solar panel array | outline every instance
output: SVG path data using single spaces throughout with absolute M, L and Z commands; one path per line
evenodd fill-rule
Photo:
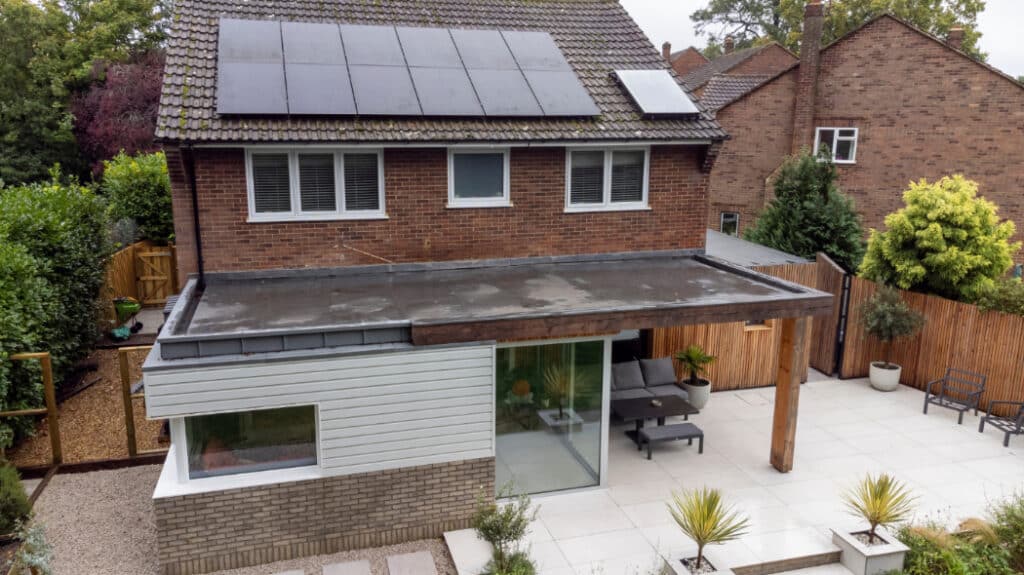
M 490 117 L 584 117 L 601 115 L 599 109 L 549 34 L 542 32 L 426 28 L 243 20 L 223 18 L 219 22 L 217 108 L 219 114 L 252 115 Z
M 617 70 L 614 74 L 629 96 L 646 117 L 671 117 L 690 118 L 699 116 L 699 110 L 690 98 L 673 78 L 667 70 Z

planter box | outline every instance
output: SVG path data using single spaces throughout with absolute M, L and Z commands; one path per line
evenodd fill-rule
M 688 554 L 686 555 L 675 556 L 670 559 L 666 559 L 670 569 L 668 573 L 676 575 L 692 575 L 691 571 L 683 564 L 682 559 L 692 557 Z M 705 561 L 709 561 L 718 569 L 704 575 L 734 575 L 734 572 L 730 569 L 721 568 L 720 566 L 728 564 L 725 558 L 716 556 L 709 556 L 706 550 L 705 555 Z
M 559 411 L 556 409 L 541 410 L 536 413 L 548 428 L 557 433 L 570 430 L 577 432 L 581 431 L 584 420 L 572 409 L 567 408 L 563 410 L 563 418 L 558 420 Z
M 846 529 L 832 530 L 833 536 L 833 543 L 841 549 L 841 564 L 855 575 L 879 575 L 891 571 L 897 571 L 903 569 L 905 556 L 909 548 L 901 543 L 893 534 L 886 530 L 880 528 L 876 533 L 885 543 L 871 546 L 865 545 Z

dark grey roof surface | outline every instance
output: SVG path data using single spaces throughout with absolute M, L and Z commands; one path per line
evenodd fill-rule
M 707 83 L 714 75 L 726 72 L 773 44 L 767 44 L 739 50 L 720 56 L 710 61 L 706 64 L 690 72 L 683 77 L 683 84 L 692 90 L 696 89 Z
M 706 238 L 706 254 L 736 265 L 749 268 L 761 266 L 768 266 L 798 263 L 808 263 L 806 259 L 778 250 L 715 231 L 708 228 Z
M 763 84 L 776 76 L 770 75 L 737 75 L 719 74 L 712 77 L 707 83 L 701 97 L 702 102 L 709 110 L 717 110 L 722 108 L 755 90 Z
M 706 111 L 699 119 L 645 120 L 609 74 L 616 69 L 668 69 L 667 63 L 617 1 L 595 0 L 299 0 L 284 2 L 272 0 L 177 0 L 168 46 L 166 67 L 156 137 L 165 141 L 216 142 L 356 142 L 596 140 L 656 140 L 723 139 L 727 135 Z M 216 111 L 217 22 L 223 16 L 231 18 L 434 27 L 549 31 L 602 112 L 598 119 L 487 119 L 243 118 L 220 117 Z

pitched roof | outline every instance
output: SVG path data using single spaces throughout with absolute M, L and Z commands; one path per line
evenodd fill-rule
M 605 0 L 331 0 L 297 0 L 286 2 L 271 0 L 177 0 L 167 51 L 167 61 L 156 135 L 161 141 L 216 142 L 409 142 L 601 140 L 721 140 L 728 136 L 705 110 L 698 119 L 645 119 L 609 74 L 616 69 L 668 69 L 668 65 L 619 3 Z M 265 118 L 220 117 L 216 111 L 217 35 L 220 16 L 247 19 L 267 19 L 296 21 L 549 31 L 602 112 L 597 119 L 454 119 L 269 117 Z
M 689 52 L 691 52 L 702 59 L 706 62 L 710 62 L 699 50 L 693 46 L 691 46 L 682 50 L 678 50 L 670 54 L 670 60 L 674 61 L 681 56 Z
M 752 57 L 773 44 L 768 44 L 739 50 L 725 54 L 690 72 L 683 77 L 683 84 L 692 90 L 696 89 L 707 83 L 714 75 L 724 73 Z
M 701 97 L 702 102 L 709 110 L 717 110 L 741 98 L 745 95 L 755 90 L 763 84 L 775 77 L 774 75 L 733 75 L 719 74 L 712 77 L 707 83 Z

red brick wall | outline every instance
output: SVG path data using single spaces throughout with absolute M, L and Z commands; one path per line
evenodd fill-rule
M 782 72 L 796 63 L 798 59 L 778 44 L 772 44 L 734 67 L 727 71 L 727 75 L 772 75 Z
M 675 72 L 682 76 L 709 62 L 699 51 L 692 47 L 690 47 L 680 53 L 671 61 L 671 65 Z
M 707 175 L 700 171 L 702 147 L 660 146 L 652 147 L 649 200 L 650 211 L 565 214 L 565 150 L 560 148 L 511 149 L 511 208 L 447 209 L 447 158 L 445 149 L 391 149 L 385 151 L 385 188 L 387 220 L 277 223 L 247 223 L 247 198 L 243 152 L 239 150 L 197 150 L 196 168 L 204 258 L 206 271 L 235 271 L 256 269 L 345 266 L 382 262 L 358 252 L 367 252 L 394 262 L 434 261 L 693 248 L 704 247 L 703 223 L 707 216 Z M 174 182 L 175 222 L 180 235 L 187 235 L 191 220 L 187 188 Z M 182 266 L 181 278 L 196 270 Z
M 719 122 L 733 138 L 723 144 L 710 178 L 708 227 L 718 230 L 720 212 L 731 211 L 740 212 L 740 226 L 743 230 L 752 223 L 765 204 L 765 180 L 779 165 L 790 149 L 793 111 L 793 97 L 796 75 L 794 70 L 717 113 Z

